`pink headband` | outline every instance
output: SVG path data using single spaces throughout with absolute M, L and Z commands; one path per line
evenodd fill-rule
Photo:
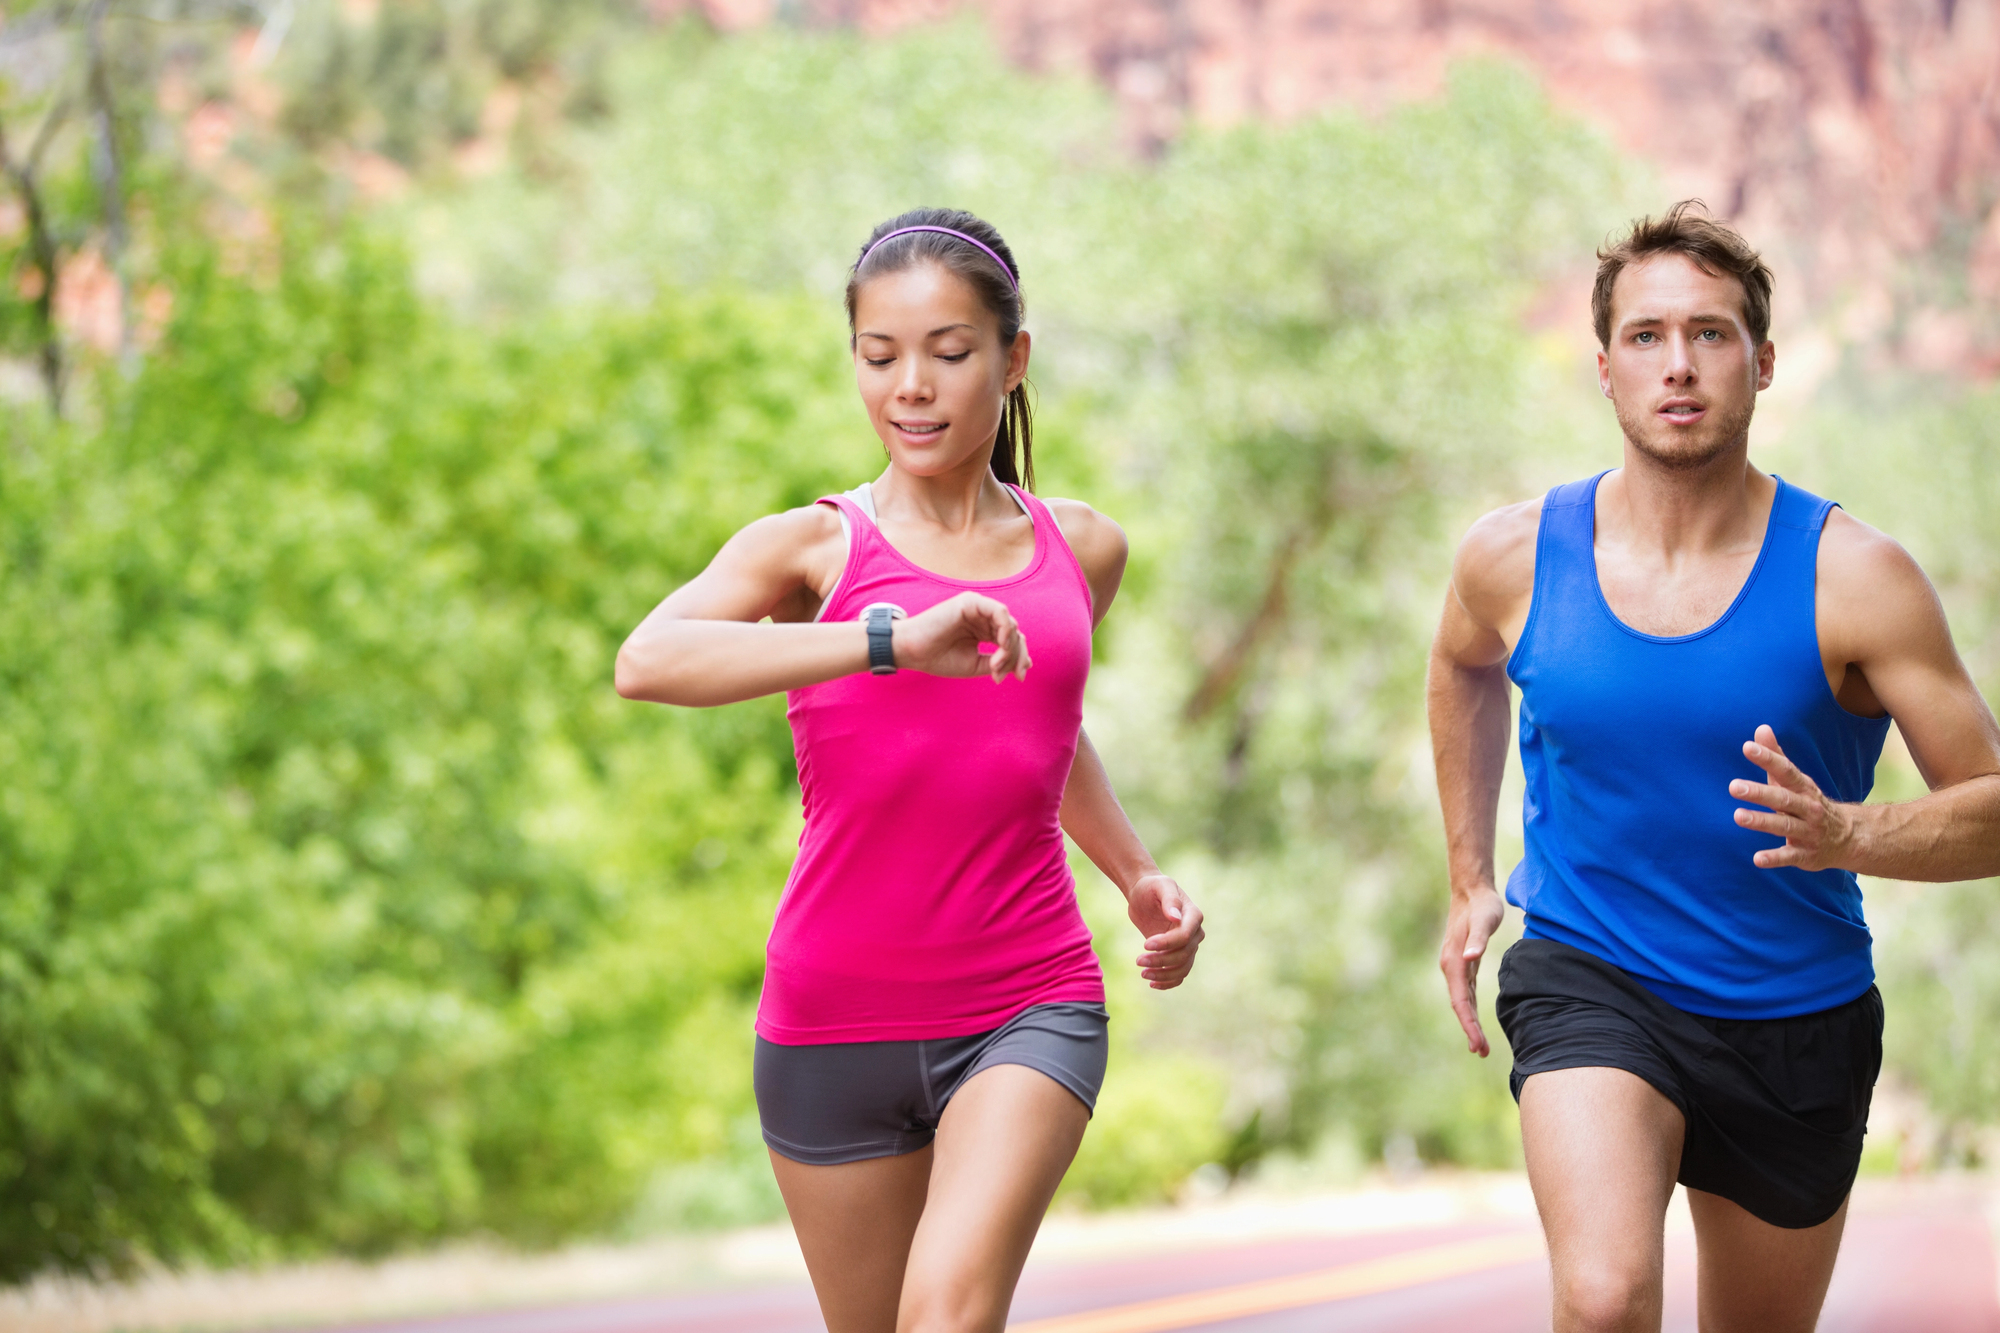
M 911 233 L 930 232 L 947 235 L 968 242 L 991 258 L 1007 278 L 1016 296 L 1020 294 L 1018 283 L 1011 269 L 994 250 L 976 238 L 963 232 L 940 226 L 921 225 L 902 228 L 886 234 L 869 246 L 856 265 L 857 273 L 877 247 L 892 239 Z

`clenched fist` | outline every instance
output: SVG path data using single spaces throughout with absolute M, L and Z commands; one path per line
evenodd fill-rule
M 1031 665 L 1025 638 L 1007 607 L 996 599 L 965 591 L 915 616 L 895 622 L 892 631 L 892 650 L 897 667 L 949 678 L 989 674 L 996 683 L 1011 675 L 1023 679 Z M 990 654 L 979 650 L 986 642 L 996 646 Z

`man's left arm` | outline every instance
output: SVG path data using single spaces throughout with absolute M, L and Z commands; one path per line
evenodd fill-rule
M 2000 727 L 1953 645 L 1941 602 L 1920 567 L 1897 543 L 1836 509 L 1821 539 L 1817 609 L 1822 647 L 1829 661 L 1845 662 L 1899 729 L 1931 793 L 1908 803 L 1865 805 L 1832 801 L 1788 759 L 1770 728 L 1760 726 L 1743 753 L 1767 773 L 1767 782 L 1732 781 L 1731 795 L 1769 809 L 1739 808 L 1738 824 L 1785 838 L 1784 846 L 1755 853 L 1758 867 L 1842 868 L 1877 877 L 1915 881 L 1958 881 L 2000 875 Z

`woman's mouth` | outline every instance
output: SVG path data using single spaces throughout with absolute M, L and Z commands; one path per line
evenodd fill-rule
M 922 437 L 934 435 L 943 431 L 949 423 L 933 422 L 894 421 L 892 423 L 898 431 L 913 436 Z

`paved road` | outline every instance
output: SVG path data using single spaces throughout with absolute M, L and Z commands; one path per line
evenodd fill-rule
M 1549 1328 L 1547 1274 L 1538 1232 L 1517 1220 L 1185 1249 L 1142 1257 L 1032 1262 L 1018 1294 L 1012 1328 L 1019 1333 L 1160 1333 L 1181 1328 L 1223 1333 L 1452 1333 L 1528 1333 Z M 1858 1196 L 1822 1325 L 1822 1333 L 2000 1333 L 1993 1237 L 1984 1214 L 1987 1196 L 1973 1188 L 1881 1186 Z M 809 1288 L 788 1284 L 368 1326 L 370 1333 L 817 1333 L 822 1329 Z M 1694 1246 L 1684 1227 L 1669 1230 L 1667 1331 L 1693 1333 Z

